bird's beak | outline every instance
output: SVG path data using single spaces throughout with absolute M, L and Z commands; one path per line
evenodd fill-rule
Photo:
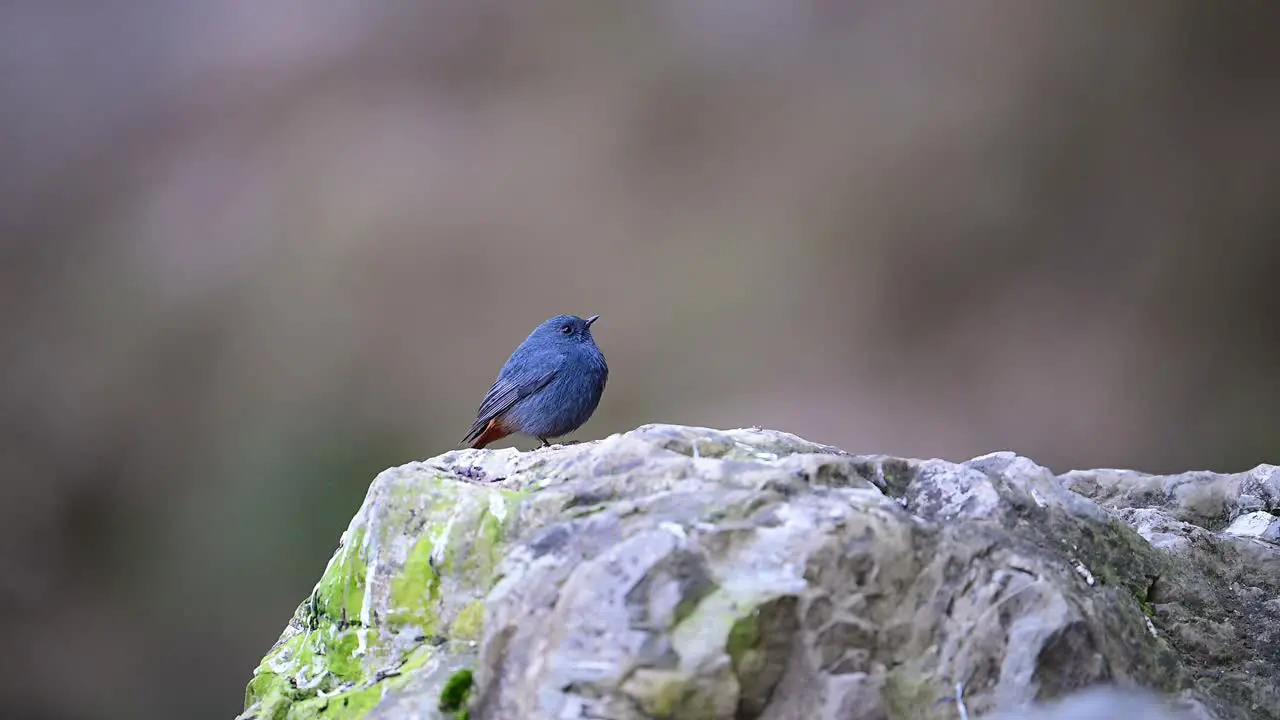
M 585 325 L 589 328 L 599 317 L 599 315 L 593 315 L 585 320 Z

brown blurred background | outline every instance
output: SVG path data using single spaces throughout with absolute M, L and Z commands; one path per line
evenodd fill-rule
M 594 329 L 611 365 L 611 382 L 597 415 L 574 438 L 597 438 L 648 422 L 777 427 L 854 451 L 959 458 L 1012 448 L 1060 471 L 1082 466 L 1238 470 L 1278 457 L 1280 180 L 1280 4 L 1181 1 L 756 1 L 335 3 L 316 0 L 136 0 L 108 3 L 13 0 L 0 9 L 0 627 L 5 718 L 230 718 L 240 710 L 244 682 L 315 581 L 377 471 L 453 448 L 504 358 L 538 321 L 562 311 L 603 316 Z

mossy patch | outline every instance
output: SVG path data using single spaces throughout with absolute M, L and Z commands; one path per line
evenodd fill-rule
M 677 671 L 644 668 L 636 671 L 628 682 L 628 689 L 645 713 L 656 718 L 671 718 L 684 715 L 686 701 L 694 692 L 690 677 L 684 673 Z
M 364 528 L 358 528 L 352 534 L 338 551 L 338 556 L 318 583 L 307 605 L 307 624 L 310 629 L 317 629 L 321 623 L 321 615 L 333 622 L 344 625 L 358 620 L 362 612 L 367 571 L 366 565 L 360 554 L 365 535 Z
M 298 698 L 314 694 L 317 689 L 329 692 L 343 685 L 358 679 L 360 675 L 359 661 L 351 655 L 359 643 L 354 631 L 345 631 L 337 634 L 326 643 L 326 633 L 316 631 L 296 635 L 285 642 L 264 660 L 246 691 L 246 699 L 249 703 L 272 692 L 277 684 L 272 677 L 292 687 L 309 688 L 305 693 L 299 690 Z
M 1141 595 L 1135 593 L 1131 593 L 1144 615 L 1149 618 L 1155 618 L 1156 614 L 1153 606 L 1147 598 L 1148 596 L 1148 592 Z
M 365 533 L 362 527 L 352 532 L 339 548 L 313 593 L 299 610 L 296 623 L 266 656 L 246 688 L 245 708 L 258 704 L 260 718 L 274 720 L 307 717 L 322 711 L 325 717 L 360 717 L 382 692 L 375 687 L 358 688 L 367 679 L 362 660 L 379 636 L 362 627 L 360 618 L 366 591 L 366 562 L 363 557 Z
M 445 476 L 403 473 L 393 469 L 384 474 L 332 557 L 316 587 L 298 609 L 284 635 L 266 655 L 245 689 L 245 704 L 259 720 L 285 720 L 315 717 L 356 718 L 366 713 L 386 689 L 400 682 L 395 674 L 373 677 L 373 670 L 396 667 L 402 676 L 440 651 L 435 640 L 478 641 L 484 622 L 483 596 L 491 587 L 512 526 L 528 493 L 462 483 Z M 407 654 L 388 642 L 391 637 L 404 638 L 403 629 L 422 636 L 423 643 Z
M 487 591 L 492 584 L 496 569 L 503 556 L 511 522 L 518 512 L 526 493 L 496 489 L 492 489 L 484 496 L 485 506 L 477 519 L 469 550 L 469 561 L 462 570 L 478 590 Z
M 501 559 L 501 545 L 504 539 L 503 522 L 487 508 L 482 513 L 478 523 L 471 555 L 471 569 L 475 579 L 487 584 L 489 578 L 493 578 L 494 570 Z
M 245 707 L 249 708 L 256 703 L 260 703 L 257 716 L 258 720 L 283 720 L 292 704 L 299 700 L 305 699 L 305 695 L 292 686 L 285 678 L 270 672 L 262 672 L 254 676 L 246 690 Z
M 758 625 L 758 609 L 774 599 L 773 594 L 763 590 L 733 591 L 721 587 L 704 597 L 691 612 L 671 629 L 672 646 L 680 656 L 682 667 L 697 667 L 717 655 L 727 654 L 736 664 L 748 659 L 752 650 L 760 644 L 760 629 Z
M 482 633 L 484 617 L 484 603 L 480 600 L 474 600 L 463 608 L 454 620 L 450 629 L 450 635 L 454 640 L 469 641 L 477 641 Z
M 324 720 L 358 720 L 368 714 L 379 702 L 389 688 L 389 684 L 380 683 L 367 688 L 347 691 L 334 696 L 312 698 L 293 704 L 284 716 L 282 720 L 309 720 L 313 718 L 324 718 Z
M 905 671 L 893 671 L 886 676 L 881 694 L 889 720 L 915 720 L 929 716 L 930 710 L 935 706 L 938 693 L 931 683 L 914 674 L 909 674 Z
M 301 720 L 315 718 L 346 720 L 355 720 L 367 714 L 393 685 L 398 686 L 405 681 L 396 678 L 359 689 L 354 688 L 328 696 L 315 696 L 309 691 L 303 691 L 293 686 L 287 679 L 270 673 L 256 676 L 246 699 L 246 708 L 258 703 L 255 720 Z
M 463 587 L 450 586 L 452 595 L 469 585 L 472 592 L 486 592 L 491 586 L 505 546 L 507 524 L 515 511 L 510 503 L 519 502 L 520 494 L 493 490 L 464 497 L 458 495 L 456 486 L 449 488 L 453 515 L 448 518 L 435 516 L 423 529 L 403 567 L 391 582 L 389 623 L 417 625 L 427 635 L 441 634 L 442 622 L 449 623 L 448 610 L 442 600 L 442 584 L 447 578 Z M 455 617 L 452 622 L 455 636 L 460 628 L 464 636 L 479 632 L 479 617 Z M 459 609 L 459 614 L 468 612 L 470 606 Z
M 433 634 L 437 624 L 437 615 L 440 597 L 440 577 L 431 561 L 434 546 L 431 537 L 424 533 L 415 544 L 402 569 L 392 581 L 390 594 L 391 610 L 387 622 L 399 625 L 412 624 L 418 626 L 424 634 Z
M 347 683 L 337 688 L 338 693 L 326 696 L 317 696 L 314 688 L 305 690 L 297 687 L 295 679 L 272 672 L 259 671 L 250 682 L 246 694 L 245 708 L 257 705 L 255 720 L 308 720 L 314 718 L 354 720 L 367 714 L 385 694 L 406 684 L 412 671 L 425 665 L 437 653 L 435 648 L 425 645 L 413 651 L 398 668 L 397 672 L 375 679 L 372 684 Z
M 743 666 L 751 664 L 749 654 L 758 646 L 760 639 L 758 617 L 753 613 L 738 620 L 731 626 L 726 643 L 726 651 L 730 658 L 735 673 L 740 673 Z
M 513 490 L 502 488 L 493 488 L 492 491 L 498 493 L 506 502 L 513 509 L 529 496 L 529 491 L 521 490 Z
M 1051 509 L 1025 508 L 1015 515 L 1018 525 L 1034 526 L 1030 537 L 1047 537 L 1057 545 L 1057 549 L 1063 556 L 1080 560 L 1101 584 L 1123 588 L 1136 597 L 1145 597 L 1153 579 L 1169 572 L 1167 560 L 1133 529 L 1114 518 L 1102 523 L 1080 519 Z M 1025 532 L 1027 527 L 1018 529 Z
M 686 597 L 680 600 L 673 612 L 672 626 L 678 625 L 693 614 L 696 610 L 701 597 L 693 598 Z
M 446 682 L 443 687 L 439 698 L 438 707 L 442 712 L 455 712 L 463 708 L 469 696 L 474 683 L 473 674 L 470 669 L 461 669 L 454 673 Z
M 359 644 L 359 638 L 356 632 L 352 630 L 345 630 L 337 633 L 332 640 L 323 646 L 324 665 L 332 675 L 347 682 L 352 682 L 361 678 L 363 674 L 359 658 L 356 654 Z

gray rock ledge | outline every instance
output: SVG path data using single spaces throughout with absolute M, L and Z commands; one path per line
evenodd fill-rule
M 1120 470 L 1073 471 L 1060 476 L 1014 453 L 993 453 L 963 463 L 856 455 L 777 431 L 649 425 L 599 441 L 535 450 L 460 450 L 379 473 L 317 585 L 255 671 L 246 692 L 244 720 L 463 718 L 489 720 L 693 718 L 787 720 L 932 719 L 970 717 L 1280 720 L 1280 468 L 1264 465 L 1239 475 L 1192 472 L 1164 477 Z

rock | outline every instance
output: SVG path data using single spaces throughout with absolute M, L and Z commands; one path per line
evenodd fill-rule
M 1218 474 L 1206 472 L 1192 472 L 1168 476 L 1150 475 L 1128 470 L 1097 470 L 1068 472 L 1061 477 L 1064 486 L 1110 509 L 1135 508 L 1151 508 L 1164 511 L 1173 519 L 1195 524 L 1210 530 L 1220 530 L 1236 518 L 1246 513 L 1257 511 L 1280 514 L 1280 466 L 1260 465 L 1249 471 L 1235 474 Z
M 1118 689 L 1107 687 L 1084 690 L 1063 699 L 1045 703 L 1033 709 L 1003 711 L 987 716 L 983 720 L 1207 720 L 1215 716 L 1202 704 L 1194 700 L 1168 701 L 1148 692 Z
M 1280 542 L 1280 517 L 1264 511 L 1257 511 L 1237 516 L 1223 532 L 1227 534 L 1243 537 L 1251 537 L 1274 543 Z
M 1258 513 L 1277 510 L 1277 475 L 1266 466 L 1238 475 L 1151 476 L 1127 471 L 1052 472 L 1012 453 L 994 453 L 962 463 L 854 455 L 779 432 L 650 425 L 593 442 L 535 450 L 460 450 L 380 473 L 320 580 L 249 681 L 242 718 L 446 718 L 534 720 L 544 718 L 920 719 L 970 717 L 1078 717 L 1082 708 L 1105 708 L 1114 718 L 1280 719 L 1280 551 Z

